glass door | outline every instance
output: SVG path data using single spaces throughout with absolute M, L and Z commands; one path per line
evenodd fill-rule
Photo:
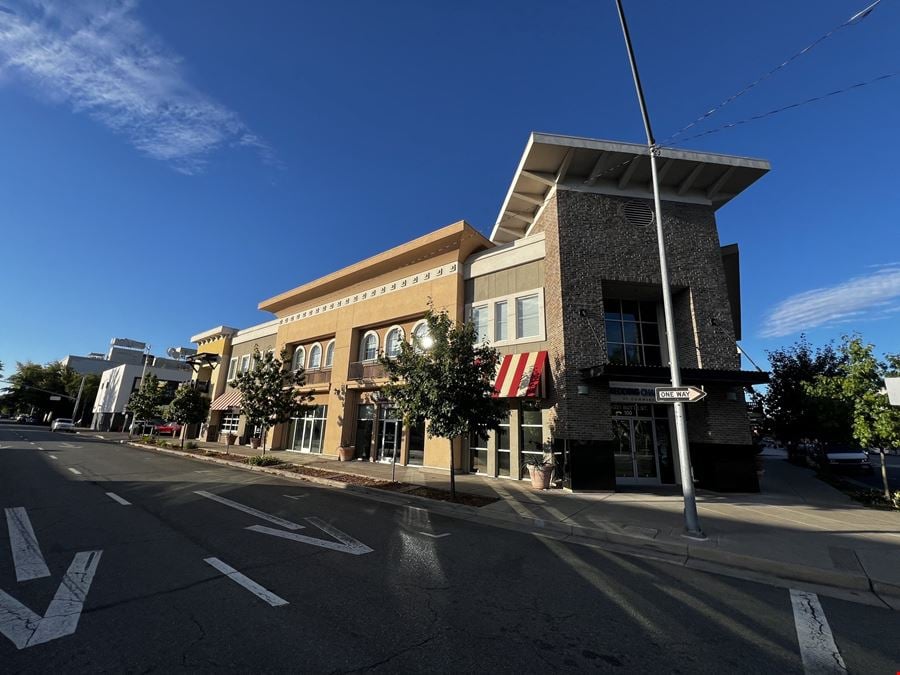
M 355 437 L 355 451 L 354 458 L 367 460 L 369 459 L 370 451 L 374 428 L 375 406 L 370 404 L 361 404 L 358 406 L 357 423 Z
M 661 484 L 660 454 L 664 454 L 664 461 L 669 459 L 669 443 L 667 419 L 656 418 L 655 411 L 651 412 L 649 406 L 639 406 L 614 404 L 612 424 L 614 436 L 614 461 L 617 484 Z
M 399 460 L 400 448 L 400 443 L 402 428 L 402 420 L 399 419 L 395 409 L 387 407 L 383 407 L 379 412 L 381 413 L 378 423 L 378 438 L 376 443 L 377 461 L 389 462 L 393 461 L 395 457 Z

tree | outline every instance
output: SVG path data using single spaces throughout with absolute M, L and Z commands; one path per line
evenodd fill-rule
M 283 424 L 302 414 L 312 397 L 301 392 L 297 388 L 305 385 L 305 375 L 303 369 L 291 370 L 290 363 L 284 350 L 280 353 L 280 359 L 270 352 L 262 355 L 257 347 L 253 350 L 253 368 L 238 375 L 232 385 L 241 392 L 241 411 L 251 428 L 259 428 L 262 441 L 262 453 L 265 454 L 266 431 L 277 424 Z
M 38 417 L 43 417 L 48 414 L 54 418 L 70 416 L 81 380 L 81 375 L 56 360 L 45 365 L 28 362 L 17 362 L 16 371 L 7 380 L 10 384 L 9 391 L 4 401 L 5 406 L 13 410 L 31 413 Z
M 504 401 L 493 397 L 493 382 L 499 357 L 497 350 L 487 345 L 479 345 L 476 328 L 471 322 L 455 323 L 445 311 L 436 312 L 430 304 L 425 316 L 427 335 L 422 344 L 401 342 L 399 355 L 395 358 L 379 357 L 389 380 L 381 390 L 406 420 L 427 419 L 427 436 L 452 440 L 495 429 L 507 418 L 508 408 Z M 456 500 L 453 450 L 451 446 L 450 457 L 450 483 L 451 499 Z
M 815 381 L 818 376 L 833 376 L 838 374 L 845 356 L 830 344 L 814 349 L 804 335 L 792 346 L 766 352 L 772 369 L 766 394 L 757 395 L 756 399 L 761 402 L 767 418 L 779 438 L 788 441 L 795 441 L 804 436 L 839 441 L 849 440 L 851 429 L 851 413 L 844 401 L 810 391 L 806 385 Z
M 166 408 L 166 415 L 168 419 L 182 425 L 181 434 L 181 447 L 184 448 L 185 425 L 199 424 L 205 421 L 209 411 L 210 401 L 188 382 L 179 387 L 173 399 Z
M 840 350 L 842 361 L 837 373 L 817 376 L 814 381 L 806 386 L 807 391 L 814 396 L 831 398 L 842 402 L 851 410 L 852 436 L 864 447 L 874 447 L 883 448 L 900 446 L 900 409 L 891 406 L 884 388 L 884 378 L 900 372 L 900 354 L 888 354 L 883 361 L 875 357 L 873 344 L 864 344 L 861 335 L 844 336 Z
M 153 374 L 148 374 L 144 379 L 140 387 L 131 394 L 125 411 L 133 413 L 132 423 L 140 418 L 144 420 L 159 416 L 161 406 L 165 403 L 165 390 L 160 387 L 158 378 Z

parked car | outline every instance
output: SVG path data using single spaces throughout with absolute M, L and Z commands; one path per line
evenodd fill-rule
M 75 424 L 71 418 L 57 418 L 52 422 L 51 427 L 51 431 L 66 431 L 75 432 Z
M 20 423 L 23 424 L 28 423 L 27 420 L 28 420 L 28 416 L 24 414 L 19 414 L 15 419 L 16 423 Z
M 166 422 L 157 424 L 153 427 L 156 434 L 171 434 L 173 437 L 180 433 L 182 426 L 181 424 L 174 422 Z
M 820 470 L 842 471 L 872 473 L 873 469 L 866 450 L 862 447 L 844 443 L 828 443 L 824 444 L 811 444 L 807 446 L 807 457 L 810 464 Z

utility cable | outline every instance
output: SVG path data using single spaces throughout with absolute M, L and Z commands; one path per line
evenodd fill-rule
M 746 86 L 735 94 L 727 98 L 661 142 L 661 146 L 670 143 L 676 138 L 688 130 L 701 123 L 720 110 L 761 83 L 789 65 L 844 28 L 857 24 L 868 16 L 882 0 L 875 1 L 839 25 L 830 30 L 774 68 L 765 73 L 757 79 Z M 690 138 L 697 138 L 697 135 Z

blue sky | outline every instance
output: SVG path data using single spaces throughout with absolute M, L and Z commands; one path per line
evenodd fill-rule
M 87 0 L 80 3 L 0 0 L 0 215 L 3 257 L 0 268 L 0 358 L 9 374 L 16 360 L 45 362 L 73 353 L 104 351 L 113 336 L 145 340 L 158 354 L 219 323 L 241 327 L 271 318 L 255 310 L 258 301 L 461 218 L 489 233 L 530 130 L 641 142 L 643 134 L 613 2 L 280 2 L 252 3 L 216 0 L 132 2 Z M 764 350 L 794 341 L 802 330 L 817 344 L 856 329 L 883 351 L 900 351 L 900 194 L 896 172 L 900 76 L 764 119 L 691 140 L 684 133 L 679 147 L 767 158 L 774 168 L 763 180 L 718 212 L 721 240 L 741 244 L 745 350 L 760 361 Z M 655 130 L 662 140 L 853 15 L 868 3 L 845 0 L 729 2 L 698 0 L 689 3 L 625 0 Z M 900 70 L 900 3 L 885 0 L 865 19 L 842 30 L 696 127 L 699 132 Z

